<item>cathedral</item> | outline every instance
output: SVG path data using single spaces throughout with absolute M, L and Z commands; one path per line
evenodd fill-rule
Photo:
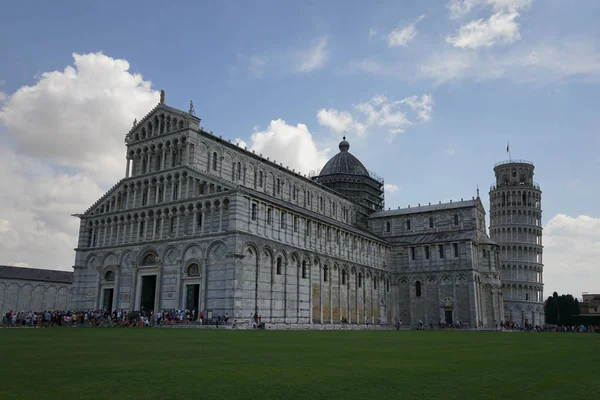
M 506 318 L 500 266 L 500 247 L 486 235 L 485 211 L 480 198 L 389 210 L 384 208 L 384 183 L 351 154 L 349 142 L 344 137 L 338 151 L 315 176 L 306 176 L 286 166 L 284 160 L 272 160 L 204 130 L 192 107 L 186 112 L 168 106 L 162 101 L 126 133 L 126 168 L 124 177 L 82 214 L 75 259 L 71 309 L 142 310 L 190 309 L 210 317 L 226 315 L 242 320 L 257 312 L 267 324 L 287 324 L 307 328 L 340 323 L 359 324 L 433 324 L 462 322 L 471 327 L 492 328 Z

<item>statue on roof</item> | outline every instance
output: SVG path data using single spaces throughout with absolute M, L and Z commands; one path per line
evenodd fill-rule
M 190 101 L 190 105 L 189 112 L 190 115 L 194 116 L 196 115 L 195 113 L 194 104 L 193 106 L 193 101 Z
M 164 104 L 165 96 L 165 92 L 166 91 L 162 90 L 160 92 L 160 104 Z
M 134 128 L 137 124 L 137 118 L 134 118 L 133 125 Z

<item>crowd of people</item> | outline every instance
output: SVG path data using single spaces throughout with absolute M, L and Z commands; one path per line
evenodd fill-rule
M 193 321 L 198 321 L 202 323 L 209 323 L 213 322 L 205 319 L 203 314 L 196 316 L 196 310 L 165 310 L 155 313 L 154 312 L 118 310 L 112 312 L 94 311 L 75 312 L 69 311 L 14 312 L 10 311 L 2 317 L 2 327 L 59 327 L 82 326 L 98 327 L 102 326 L 121 327 L 133 327 L 166 326 L 182 324 L 188 324 Z M 219 317 L 218 322 L 226 319 Z
M 68 311 L 16 312 L 10 311 L 2 316 L 2 327 L 70 327 L 80 326 L 99 327 L 103 326 L 118 327 L 135 327 L 168 326 L 182 324 L 186 325 L 192 322 L 219 327 L 230 327 L 237 330 L 240 323 L 236 318 L 230 325 L 230 319 L 228 314 L 209 319 L 201 312 L 196 316 L 196 310 L 177 310 L 165 310 L 158 312 L 118 310 L 111 312 L 96 311 L 74 312 Z M 544 325 L 520 324 L 512 322 L 503 322 L 495 325 L 496 330 L 535 332 L 590 333 L 600 333 L 600 326 L 596 325 Z M 448 324 L 442 321 L 436 325 L 432 323 L 425 324 L 421 321 L 411 328 L 419 330 L 428 329 L 464 329 L 469 327 L 468 321 L 459 320 L 454 323 Z M 262 320 L 262 316 L 256 313 L 251 313 L 248 320 L 248 327 L 254 329 L 265 329 L 265 324 Z M 397 330 L 403 328 L 402 321 L 398 320 L 394 323 Z M 340 323 L 349 323 L 343 317 Z M 483 328 L 483 324 L 479 323 L 479 328 Z

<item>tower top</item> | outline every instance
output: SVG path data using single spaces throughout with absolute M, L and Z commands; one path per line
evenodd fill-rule
M 346 152 L 349 150 L 350 146 L 348 142 L 346 141 L 346 137 L 344 134 L 343 139 L 339 144 L 339 148 L 341 152 Z
M 162 90 L 160 92 L 160 104 L 164 104 L 165 96 L 165 92 L 166 91 Z

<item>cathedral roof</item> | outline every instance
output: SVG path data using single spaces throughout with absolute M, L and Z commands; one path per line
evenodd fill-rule
M 456 209 L 474 207 L 478 206 L 481 202 L 478 198 L 471 200 L 461 200 L 461 201 L 420 206 L 380 211 L 372 214 L 369 218 L 377 218 L 388 217 L 421 213 Z
M 392 244 L 411 245 L 423 245 L 433 243 L 443 243 L 461 241 L 473 241 L 477 243 L 483 244 L 498 245 L 486 235 L 480 231 L 473 229 L 469 230 L 453 231 L 438 232 L 409 235 L 404 235 L 386 238 L 386 240 Z
M 360 161 L 348 151 L 350 146 L 345 137 L 344 137 L 339 146 L 340 152 L 333 157 L 328 161 L 320 172 L 320 176 L 339 174 L 346 175 L 360 175 L 370 177 L 369 173 L 361 161 Z
M 7 279 L 25 280 L 42 281 L 62 283 L 73 283 L 73 272 L 30 268 L 0 265 L 0 278 Z

